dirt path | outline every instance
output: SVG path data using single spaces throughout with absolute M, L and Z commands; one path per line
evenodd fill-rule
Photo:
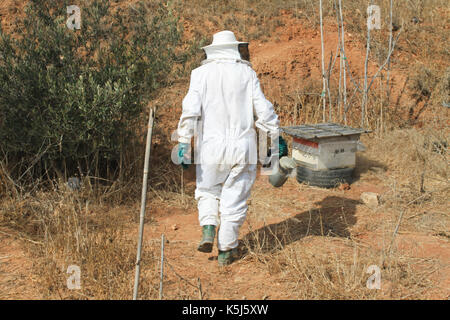
M 311 188 L 298 184 L 292 177 L 283 188 L 276 189 L 269 185 L 265 176 L 259 176 L 254 187 L 247 221 L 241 229 L 240 238 L 241 246 L 245 247 L 243 242 L 256 232 L 267 231 L 269 225 L 274 230 L 281 227 L 285 228 L 276 235 L 286 234 L 288 238 L 282 251 L 297 245 L 311 248 L 319 254 L 325 250 L 348 250 L 343 244 L 350 237 L 362 246 L 373 247 L 382 246 L 386 239 L 382 240 L 379 233 L 367 230 L 367 225 L 379 223 L 383 217 L 383 213 L 377 213 L 375 217 L 373 212 L 358 200 L 362 192 L 371 191 L 381 193 L 387 191 L 381 187 L 366 181 L 356 181 L 349 190 Z M 278 251 L 273 249 L 270 255 L 261 254 L 257 256 L 248 252 L 242 258 L 226 268 L 218 268 L 216 247 L 209 255 L 195 250 L 202 231 L 198 224 L 196 207 L 190 207 L 186 210 L 165 208 L 159 206 L 149 208 L 148 213 L 154 219 L 152 223 L 146 225 L 145 240 L 158 247 L 162 233 L 168 240 L 165 246 L 165 256 L 167 260 L 164 287 L 166 299 L 191 298 L 200 298 L 200 291 L 198 286 L 200 278 L 202 298 L 211 299 L 298 299 L 298 283 L 292 282 L 283 269 L 276 263 L 260 263 L 262 259 L 272 259 Z M 424 298 L 444 298 L 448 296 L 450 275 L 449 270 L 450 262 L 448 241 L 429 235 L 412 233 L 407 235 L 399 234 L 398 245 L 404 256 L 426 261 L 432 260 L 442 268 L 434 272 L 426 281 L 435 281 L 434 289 L 427 292 Z M 322 208 L 323 226 L 319 226 L 317 212 L 313 213 L 312 222 L 308 226 L 308 216 L 309 208 Z M 385 281 L 377 298 L 389 298 L 390 281 Z M 276 247 L 276 242 L 270 242 L 269 246 Z M 339 220 L 343 215 L 345 224 Z M 374 260 L 373 264 L 377 264 L 379 260 Z

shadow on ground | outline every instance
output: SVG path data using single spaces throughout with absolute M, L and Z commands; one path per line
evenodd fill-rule
M 272 253 L 283 249 L 286 245 L 300 240 L 305 237 L 314 235 L 321 236 L 348 238 L 350 234 L 349 228 L 356 223 L 356 205 L 361 203 L 359 201 L 335 196 L 329 196 L 316 203 L 317 207 L 300 213 L 286 220 L 276 223 L 268 225 L 246 234 L 240 242 L 239 251 L 239 259 L 250 253 L 262 254 L 267 253 Z

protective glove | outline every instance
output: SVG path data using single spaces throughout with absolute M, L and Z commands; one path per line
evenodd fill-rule
M 280 134 L 279 136 L 278 143 L 279 149 L 278 158 L 280 159 L 285 156 L 288 156 L 288 147 L 286 142 Z M 278 154 L 274 154 L 272 155 L 272 149 L 269 149 L 267 155 L 268 158 L 272 158 L 272 156 L 275 156 Z M 270 167 L 270 162 L 267 164 L 263 165 L 263 167 Z
M 191 144 L 183 143 L 179 143 L 178 148 L 178 161 L 184 169 L 188 169 L 189 168 L 189 164 L 185 163 L 184 162 L 185 155 L 189 153 L 190 145 Z
M 286 142 L 280 134 L 279 139 L 279 158 L 283 157 L 288 155 L 288 147 Z
M 280 159 L 281 158 L 288 155 L 288 147 L 286 142 L 280 134 L 278 141 L 279 151 L 278 155 Z M 269 153 L 268 155 L 270 158 L 271 154 L 271 149 L 269 149 Z M 275 153 L 274 156 L 276 155 Z

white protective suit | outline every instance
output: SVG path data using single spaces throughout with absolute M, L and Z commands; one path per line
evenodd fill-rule
M 237 44 L 232 46 L 205 49 L 209 62 L 192 71 L 189 90 L 183 101 L 182 112 L 178 127 L 179 143 L 189 143 L 197 128 L 196 155 L 196 185 L 195 198 L 198 202 L 199 217 L 200 225 L 219 225 L 219 211 L 220 213 L 220 228 L 218 234 L 218 250 L 225 251 L 238 247 L 239 228 L 245 220 L 247 209 L 247 200 L 256 177 L 257 155 L 256 133 L 254 126 L 270 134 L 278 131 L 279 121 L 272 104 L 265 98 L 255 71 L 248 64 L 241 62 Z M 254 123 L 254 114 L 258 119 Z

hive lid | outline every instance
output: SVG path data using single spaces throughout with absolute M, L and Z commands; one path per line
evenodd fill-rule
M 281 130 L 285 133 L 294 137 L 305 139 L 318 139 L 323 138 L 344 136 L 355 135 L 371 132 L 364 129 L 350 127 L 334 123 L 321 123 L 319 124 L 307 124 L 294 126 L 290 126 L 282 127 Z

